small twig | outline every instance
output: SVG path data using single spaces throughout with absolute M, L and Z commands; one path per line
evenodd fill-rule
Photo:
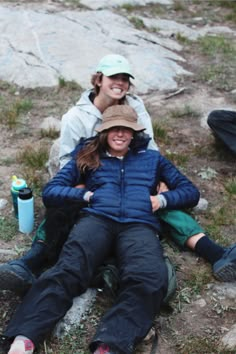
M 44 348 L 45 354 L 47 354 L 48 353 L 47 348 L 46 341 L 44 341 Z
M 172 93 L 165 97 L 164 98 L 164 99 L 168 99 L 180 94 L 184 92 L 186 88 L 184 87 Z

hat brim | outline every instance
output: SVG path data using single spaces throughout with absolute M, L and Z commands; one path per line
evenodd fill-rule
M 105 70 L 105 68 L 101 70 L 96 71 L 99 72 L 99 71 L 103 73 L 103 75 L 108 76 L 108 77 L 113 75 L 120 74 L 125 74 L 134 79 L 135 79 L 133 75 L 128 71 L 125 68 L 123 71 L 121 67 L 116 67 L 118 68 L 112 67 L 114 68 L 106 68 Z
M 97 132 L 101 132 L 105 130 L 107 130 L 111 128 L 121 126 L 119 127 L 124 127 L 129 128 L 137 132 L 145 130 L 146 128 L 143 126 L 133 122 L 128 122 L 125 120 L 121 119 L 117 119 L 115 120 L 102 123 L 99 127 L 95 129 Z

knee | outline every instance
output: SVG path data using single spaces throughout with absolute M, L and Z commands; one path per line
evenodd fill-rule
M 168 290 L 168 272 L 166 264 L 163 261 L 163 264 L 159 267 L 158 271 L 153 273 L 153 276 L 149 278 L 145 283 L 144 281 L 143 294 L 148 298 L 154 302 L 155 304 L 156 310 L 155 310 L 158 314 L 160 304 L 163 302 L 167 294 Z
M 58 292 L 67 294 L 71 298 L 75 297 L 86 291 L 88 287 L 88 283 L 87 279 L 83 279 L 78 275 L 76 271 L 67 269 L 62 269 L 54 267 L 45 272 L 37 279 L 36 283 L 38 288 L 46 289 L 45 288 L 57 289 Z
M 214 110 L 208 115 L 207 122 L 207 123 L 211 128 L 215 126 L 215 124 L 219 117 L 220 113 L 220 111 L 218 110 Z
M 168 271 L 166 263 L 165 264 L 164 259 L 161 263 L 160 261 L 157 267 L 151 272 L 146 275 L 146 290 L 152 292 L 160 294 L 161 293 L 163 297 L 165 296 L 167 291 L 168 285 Z
M 228 121 L 231 120 L 231 116 L 229 112 L 224 110 L 214 110 L 208 115 L 207 122 L 209 126 L 212 130 L 221 128 L 223 124 L 224 124 Z

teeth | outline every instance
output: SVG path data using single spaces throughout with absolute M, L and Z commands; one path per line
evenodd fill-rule
M 116 93 L 121 93 L 123 91 L 119 88 L 113 88 L 112 90 Z

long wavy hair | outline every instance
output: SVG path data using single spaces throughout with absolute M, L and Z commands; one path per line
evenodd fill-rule
M 108 147 L 107 139 L 108 133 L 107 131 L 103 131 L 97 135 L 93 139 L 93 140 L 86 143 L 84 147 L 79 151 L 76 158 L 77 166 L 80 170 L 83 173 L 86 169 L 90 169 L 94 170 L 98 168 L 101 164 L 100 160 L 100 156 L 101 154 L 106 152 Z
M 83 148 L 79 151 L 76 157 L 76 162 L 79 169 L 81 173 L 83 173 L 88 169 L 95 170 L 100 166 L 101 166 L 100 156 L 108 151 L 109 146 L 107 141 L 108 135 L 108 131 L 110 130 L 105 130 L 100 133 L 93 138 L 93 140 L 87 142 Z M 135 132 L 134 130 L 133 137 L 133 138 L 130 144 L 130 148 L 136 144 L 136 141 L 140 134 L 140 132 Z

